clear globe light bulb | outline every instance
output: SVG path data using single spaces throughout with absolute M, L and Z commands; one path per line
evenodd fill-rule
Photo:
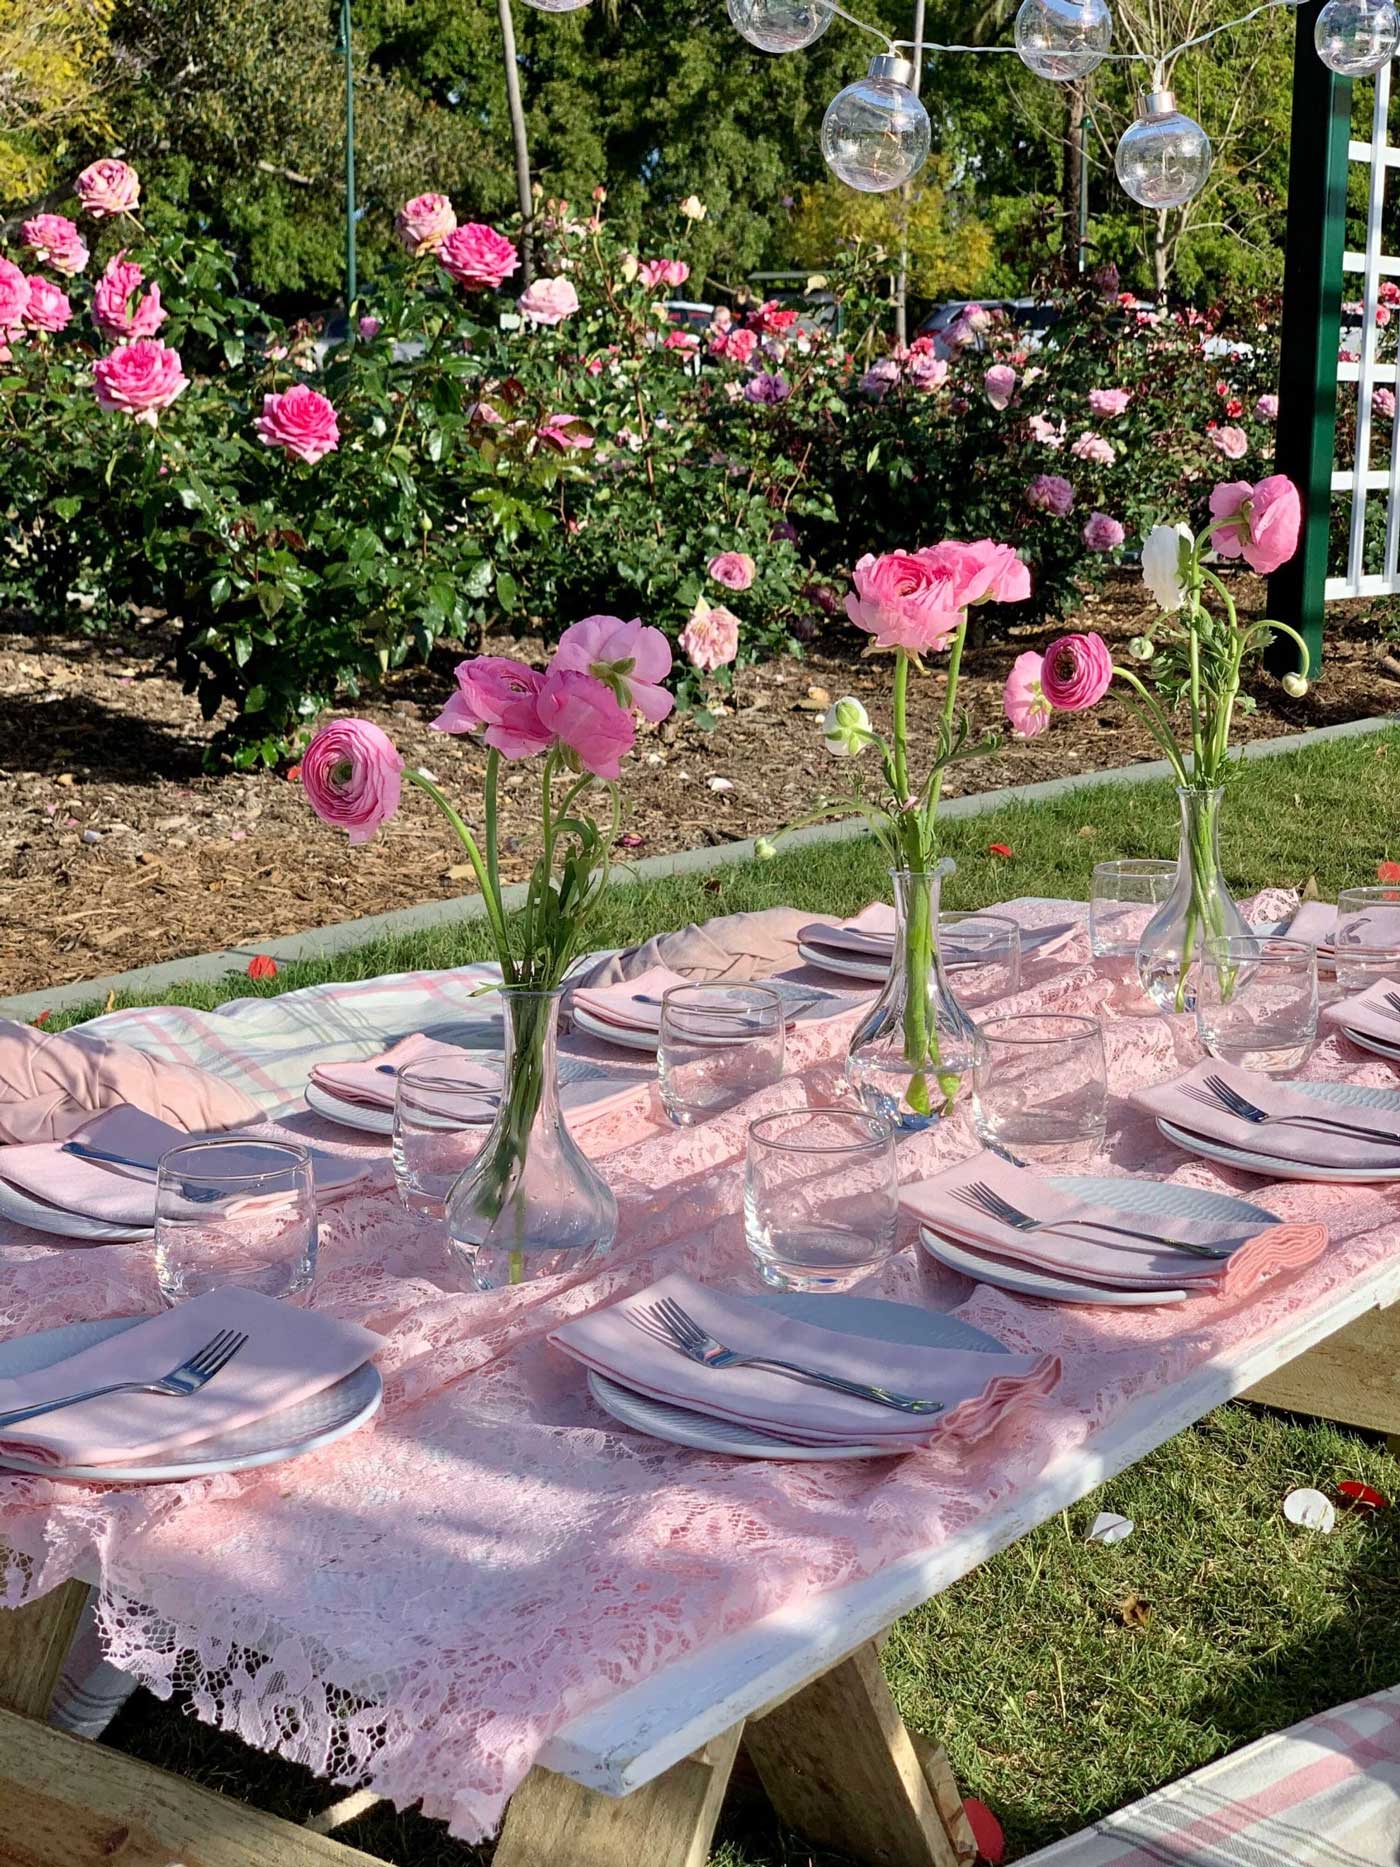
M 1083 78 L 1097 68 L 1110 48 L 1113 21 L 1106 0 L 1022 0 L 1014 22 L 1014 43 L 1021 60 L 1035 75 L 1058 82 L 1069 82 Z
M 900 186 L 914 175 L 927 159 L 932 134 L 928 114 L 912 87 L 913 67 L 909 61 L 892 54 L 872 58 L 867 76 L 844 88 L 829 104 L 821 128 L 821 150 L 826 161 L 838 178 L 862 192 L 884 192 Z
M 728 14 L 737 31 L 752 45 L 767 52 L 777 54 L 801 49 L 813 43 L 826 31 L 834 16 L 830 8 L 815 0 L 727 0 Z
M 1199 192 L 1209 176 L 1212 159 L 1211 139 L 1197 122 L 1178 111 L 1171 91 L 1156 91 L 1139 96 L 1137 120 L 1125 131 L 1115 154 L 1115 172 L 1125 192 L 1139 205 L 1155 210 L 1182 206 Z
M 1327 0 L 1316 21 L 1314 36 L 1317 53 L 1323 63 L 1337 73 L 1350 76 L 1362 75 L 1376 71 L 1390 59 L 1400 41 L 1400 15 L 1391 0 Z
M 540 11 L 553 14 L 560 14 L 575 11 L 588 4 L 590 0 L 524 0 L 526 4 Z

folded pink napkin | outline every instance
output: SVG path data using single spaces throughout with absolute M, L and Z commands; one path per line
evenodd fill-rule
M 59 1142 L 44 1142 L 0 1149 L 0 1178 L 59 1210 L 136 1228 L 154 1225 L 156 1168 L 163 1153 L 199 1137 L 182 1132 L 137 1109 L 116 1107 L 93 1118 L 67 1139 L 126 1156 L 142 1165 L 133 1168 L 96 1163 L 65 1152 Z M 338 1159 L 315 1149 L 311 1151 L 316 1192 L 323 1201 L 339 1196 L 364 1180 L 374 1170 L 369 1162 Z
M 682 979 L 660 966 L 622 983 L 605 987 L 577 988 L 572 1003 L 600 1023 L 622 1030 L 659 1035 L 664 992 L 697 983 Z M 787 1023 L 803 1011 L 819 1017 L 839 1015 L 851 1009 L 851 1000 L 818 993 L 775 977 L 763 981 L 715 982 L 706 989 L 707 1008 L 713 1008 L 705 1020 L 705 1035 L 714 1041 L 750 1033 L 755 1028 L 752 1007 L 743 996 L 755 986 L 772 987 L 787 1004 Z M 723 1015 L 732 1005 L 733 1023 Z M 732 988 L 732 1002 L 727 995 L 727 988 Z
M 1045 1398 L 1059 1381 L 1061 1369 L 1056 1355 L 1018 1356 L 874 1342 L 790 1319 L 744 1298 L 711 1290 L 682 1275 L 671 1275 L 613 1305 L 573 1319 L 552 1332 L 550 1340 L 584 1365 L 654 1398 L 810 1445 L 888 1444 L 893 1452 L 935 1442 L 967 1443 L 989 1433 L 1012 1406 Z M 776 1357 L 916 1397 L 943 1401 L 946 1411 L 935 1416 L 912 1416 L 766 1369 L 735 1367 L 715 1371 L 695 1363 L 628 1320 L 669 1297 L 718 1340 L 741 1352 Z
M 1400 1048 L 1400 1014 L 1387 1002 L 1390 995 L 1400 998 L 1400 984 L 1397 979 L 1387 978 L 1376 982 L 1360 994 L 1346 998 L 1325 1008 L 1320 1016 L 1322 1022 L 1344 1033 L 1354 1030 Z
M 1335 904 L 1317 900 L 1305 900 L 1300 906 L 1285 930 L 1285 937 L 1318 946 L 1319 952 L 1331 951 L 1337 924 L 1337 909 Z
M 1341 1169 L 1368 1168 L 1390 1171 L 1400 1168 L 1400 1116 L 1378 1108 L 1348 1107 L 1311 1098 L 1288 1085 L 1214 1059 L 1207 1059 L 1178 1079 L 1134 1093 L 1135 1105 L 1195 1134 L 1265 1158 L 1281 1158 L 1301 1165 Z M 1220 1076 L 1230 1087 L 1271 1116 L 1290 1118 L 1256 1124 L 1184 1093 L 1188 1087 L 1203 1089 L 1208 1077 Z M 1331 1120 L 1371 1128 L 1391 1138 L 1375 1142 L 1319 1125 Z
M 798 937 L 802 943 L 826 950 L 888 960 L 893 950 L 896 925 L 895 910 L 888 904 L 876 902 L 856 916 L 841 922 L 815 921 L 800 927 Z
M 498 1099 L 502 1078 L 501 1059 L 481 1056 L 418 1034 L 410 1034 L 371 1059 L 313 1066 L 310 1079 L 329 1094 L 359 1107 L 392 1109 L 395 1102 L 397 1072 L 413 1065 L 438 1062 L 450 1068 L 452 1085 L 479 1086 L 484 1098 Z M 483 1101 L 482 1120 L 492 1119 L 491 1107 Z M 392 1073 L 385 1072 L 385 1065 L 392 1066 Z
M 242 1426 L 302 1400 L 337 1381 L 373 1357 L 383 1342 L 380 1336 L 326 1314 L 281 1303 L 250 1290 L 232 1287 L 205 1293 L 40 1371 L 0 1380 L 0 1413 L 73 1393 L 124 1381 L 150 1381 L 168 1374 L 224 1330 L 247 1334 L 247 1344 L 202 1388 L 191 1396 L 116 1395 L 85 1402 L 0 1431 L 0 1460 L 17 1458 L 55 1466 L 111 1464 L 149 1458 Z
M 629 1030 L 659 1032 L 662 997 L 666 991 L 693 982 L 663 966 L 655 966 L 623 982 L 610 986 L 576 988 L 572 996 L 572 1004 L 597 1020 Z
M 931 1230 L 997 1260 L 1026 1264 L 1093 1285 L 1134 1290 L 1181 1289 L 1239 1294 L 1253 1288 L 1262 1279 L 1311 1261 L 1326 1247 L 1327 1233 L 1323 1226 L 1274 1225 L 1247 1236 L 1235 1225 L 1132 1214 L 1065 1193 L 1040 1176 L 988 1152 L 981 1152 L 928 1179 L 901 1187 L 901 1204 Z M 980 1183 L 1027 1217 L 1064 1229 L 1027 1232 L 996 1220 L 956 1197 L 957 1191 Z M 1104 1226 L 1127 1228 L 1180 1242 L 1220 1246 L 1239 1241 L 1228 1260 L 1208 1260 L 1122 1236 Z
M 1379 902 L 1337 919 L 1331 945 L 1340 955 L 1349 948 L 1368 950 L 1400 949 L 1400 897 L 1393 903 Z

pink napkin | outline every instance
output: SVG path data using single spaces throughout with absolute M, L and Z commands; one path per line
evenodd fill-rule
M 1134 1093 L 1135 1105 L 1195 1134 L 1264 1157 L 1282 1158 L 1302 1165 L 1342 1169 L 1367 1168 L 1390 1171 L 1400 1168 L 1400 1116 L 1381 1109 L 1330 1104 L 1305 1096 L 1288 1085 L 1214 1059 L 1206 1059 L 1178 1079 Z M 1294 1120 L 1258 1125 L 1183 1095 L 1186 1085 L 1203 1085 L 1211 1075 L 1215 1075 L 1270 1115 L 1338 1120 L 1394 1134 L 1393 1144 L 1375 1142 Z
M 1185 1288 L 1238 1295 L 1279 1272 L 1310 1262 L 1326 1247 L 1327 1233 L 1323 1226 L 1273 1225 L 1247 1237 L 1226 1260 L 1206 1260 L 1093 1229 L 1088 1221 L 1099 1221 L 1189 1243 L 1223 1245 L 1242 1236 L 1239 1226 L 1128 1213 L 1067 1194 L 1042 1177 L 984 1151 L 928 1179 L 901 1188 L 901 1204 L 935 1232 L 996 1259 L 1026 1264 L 1090 1284 L 1143 1291 Z M 953 1197 L 954 1190 L 980 1181 L 1026 1216 L 1071 1227 L 1057 1231 L 1023 1232 L 987 1216 Z
M 1387 1002 L 1387 995 L 1400 996 L 1400 985 L 1393 979 L 1386 978 L 1378 981 L 1362 993 L 1329 1006 L 1322 1011 L 1322 1022 L 1346 1034 L 1351 1029 L 1400 1048 L 1400 1015 Z
M 326 1092 L 357 1107 L 392 1109 L 395 1103 L 396 1077 L 381 1070 L 380 1065 L 391 1064 L 396 1071 L 423 1062 L 441 1062 L 451 1066 L 450 1082 L 465 1086 L 478 1083 L 485 1097 L 498 1098 L 502 1080 L 500 1060 L 481 1057 L 418 1033 L 406 1036 L 375 1057 L 361 1061 L 315 1065 L 310 1079 Z M 483 1104 L 483 1120 L 491 1120 L 491 1109 Z
M 664 966 L 655 966 L 626 981 L 610 986 L 576 988 L 572 996 L 573 1005 L 599 1021 L 633 1031 L 660 1032 L 661 997 L 667 990 L 694 983 Z M 643 999 L 655 1000 L 654 1004 L 638 1002 Z
M 60 1143 L 45 1142 L 0 1149 L 0 1178 L 62 1211 L 136 1228 L 154 1225 L 155 1169 L 163 1153 L 199 1137 L 179 1131 L 136 1108 L 116 1107 L 98 1115 L 69 1137 L 142 1162 L 148 1171 L 95 1163 L 63 1152 Z M 312 1149 L 315 1189 L 322 1200 L 338 1197 L 363 1181 L 373 1169 L 369 1162 L 339 1159 Z
M 1332 942 L 1333 950 L 1344 954 L 1348 947 L 1359 948 L 1364 954 L 1367 949 L 1400 949 L 1400 895 L 1392 905 L 1383 901 L 1349 914 L 1346 919 L 1337 921 Z
M 375 1355 L 383 1339 L 368 1330 L 319 1312 L 284 1304 L 247 1289 L 229 1288 L 205 1293 L 47 1368 L 18 1377 L 0 1379 L 0 1412 L 116 1382 L 155 1379 L 167 1374 L 225 1329 L 247 1333 L 248 1343 L 196 1394 L 181 1398 L 146 1395 L 116 1395 L 82 1403 L 0 1431 L 0 1457 L 58 1466 L 114 1464 L 149 1458 L 239 1427 L 300 1401 L 341 1379 Z
M 798 939 L 804 944 L 828 950 L 887 960 L 892 953 L 896 926 L 895 910 L 891 905 L 878 902 L 868 906 L 856 916 L 842 922 L 817 921 L 806 924 L 798 930 Z
M 1057 1385 L 1062 1367 L 1054 1355 L 1031 1357 L 872 1342 L 786 1318 L 745 1298 L 717 1292 L 676 1273 L 618 1302 L 566 1322 L 549 1339 L 583 1364 L 651 1397 L 811 1445 L 888 1444 L 893 1452 L 935 1442 L 968 1443 L 989 1433 L 1012 1405 L 1044 1398 Z M 761 1368 L 705 1369 L 629 1322 L 628 1317 L 669 1296 L 727 1347 L 805 1364 L 839 1376 L 945 1402 L 945 1413 L 920 1418 Z
M 1317 900 L 1307 900 L 1302 903 L 1285 930 L 1285 937 L 1315 945 L 1322 952 L 1331 953 L 1337 922 L 1337 907 L 1333 904 Z

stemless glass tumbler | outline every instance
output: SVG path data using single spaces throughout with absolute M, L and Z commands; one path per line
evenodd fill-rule
M 307 1294 L 314 1278 L 317 1252 L 317 1212 L 311 1160 L 306 1148 L 296 1144 L 241 1137 L 195 1141 L 174 1148 L 161 1157 L 157 1172 L 154 1247 L 157 1281 L 163 1300 L 172 1305 L 228 1284 L 253 1289 L 273 1298 L 298 1300 Z
M 1040 1160 L 1070 1162 L 1091 1155 L 1102 1146 L 1106 1130 L 1107 1094 L 1106 1060 L 1101 1026 L 1096 1018 L 1048 1012 L 995 1018 L 980 1024 L 973 1073 L 973 1119 L 976 1132 L 988 1144 Z
M 782 1078 L 785 1048 L 785 1013 L 779 992 L 770 986 L 713 982 L 674 987 L 664 993 L 661 1006 L 658 1064 L 662 1101 L 672 1122 L 687 1126 L 721 1112 Z
M 484 1087 L 480 1059 L 464 1057 L 460 1063 L 446 1057 L 404 1066 L 397 1074 L 393 1130 L 393 1162 L 398 1195 L 406 1209 L 441 1219 L 448 1193 L 458 1176 L 475 1161 L 500 1104 L 500 1074 L 494 1088 Z
M 779 1289 L 797 1291 L 842 1291 L 877 1268 L 896 1250 L 898 1183 L 893 1129 L 879 1116 L 836 1108 L 810 1107 L 764 1116 L 749 1125 L 745 1180 L 746 1239 L 763 1281 Z
M 1089 918 L 1090 946 L 1093 957 L 1135 958 L 1140 940 L 1146 926 L 1171 893 L 1178 872 L 1175 860 L 1128 858 L 1097 863 L 1093 869 Z
M 1196 1014 L 1198 1034 L 1205 1049 L 1212 1055 L 1251 1071 L 1282 1076 L 1293 1076 L 1311 1054 L 1318 1028 L 1317 949 L 1307 942 L 1254 935 L 1207 943 L 1198 975 Z

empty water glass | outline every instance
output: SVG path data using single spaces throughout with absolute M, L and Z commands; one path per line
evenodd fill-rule
M 165 1302 L 172 1305 L 227 1285 L 252 1289 L 272 1298 L 298 1300 L 311 1289 L 317 1258 L 317 1211 L 311 1159 L 305 1146 L 246 1137 L 193 1141 L 170 1150 L 159 1160 L 155 1196 L 154 1256 L 158 1286 Z
M 766 985 L 711 982 L 674 987 L 664 993 L 661 1006 L 658 1063 L 662 1101 L 672 1122 L 687 1126 L 721 1112 L 783 1077 L 786 1016 L 779 990 Z
M 1287 939 L 1250 935 L 1207 940 L 1196 976 L 1196 1017 L 1199 1039 L 1210 1054 L 1248 1070 L 1289 1077 L 1308 1059 L 1316 1039 L 1318 1016 L 1317 950 L 1311 944 Z
M 501 1073 L 498 1062 L 492 1072 L 496 1086 L 482 1080 L 485 1073 L 481 1058 L 463 1056 L 460 1063 L 450 1058 L 438 1058 L 404 1066 L 397 1074 L 393 1128 L 393 1162 L 398 1195 L 405 1208 L 436 1218 L 443 1217 L 446 1198 L 457 1178 L 474 1162 L 499 1107 Z
M 761 1117 L 749 1125 L 745 1179 L 746 1242 L 764 1282 L 781 1290 L 842 1291 L 882 1265 L 896 1250 L 898 1179 L 893 1130 L 880 1117 L 861 1112 L 816 1106 Z
M 1384 978 L 1400 984 L 1400 887 L 1373 885 L 1339 891 L 1334 949 L 1337 984 L 1343 996 L 1357 995 Z
M 1093 870 L 1089 915 L 1090 948 L 1094 957 L 1135 957 L 1141 935 L 1157 909 L 1170 895 L 1178 872 L 1176 860 L 1129 858 L 1097 863 Z
M 964 1008 L 980 1006 L 1011 995 L 1019 990 L 1021 971 L 1021 933 L 1019 925 L 1008 917 L 984 912 L 941 914 L 939 918 L 939 940 L 944 969 L 955 997 Z
M 974 1127 L 984 1142 L 1035 1160 L 1072 1162 L 1098 1151 L 1106 1133 L 1107 1075 L 1102 1030 L 1098 1019 L 1074 1014 L 1046 1013 L 993 1018 L 978 1025 L 974 1055 L 972 1104 Z

